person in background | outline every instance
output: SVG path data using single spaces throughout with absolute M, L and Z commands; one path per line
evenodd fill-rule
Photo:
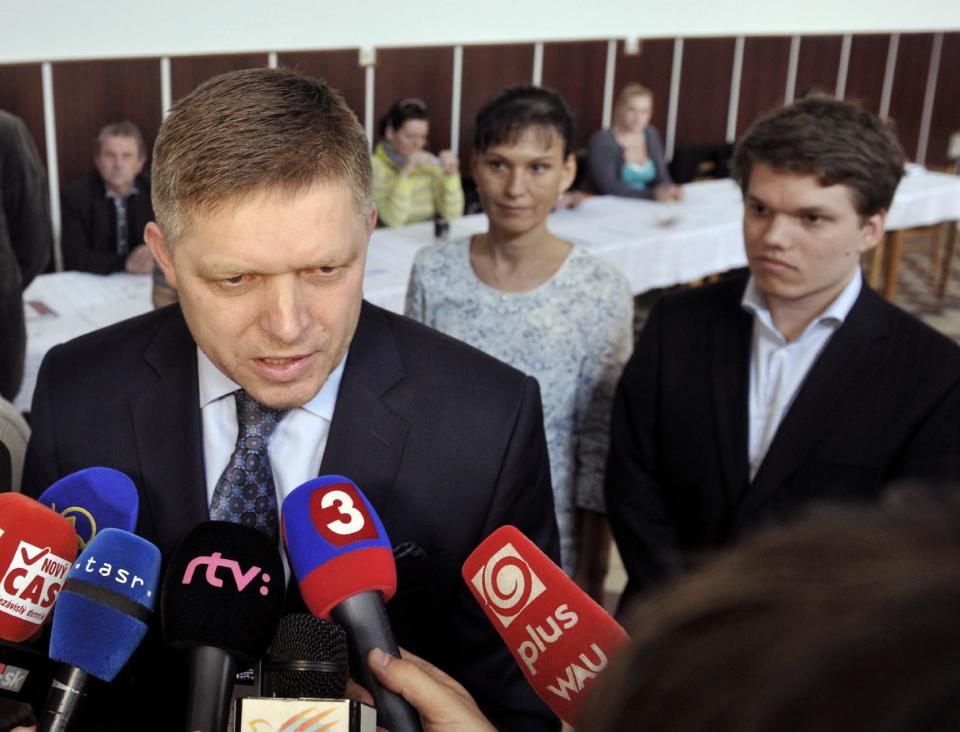
M 144 241 L 144 226 L 154 218 L 149 178 L 141 173 L 147 160 L 145 145 L 139 127 L 128 121 L 109 123 L 101 129 L 95 141 L 94 162 L 96 169 L 65 186 L 61 193 L 62 228 L 61 245 L 65 269 L 104 274 L 119 271 L 145 274 L 153 271 L 154 261 Z
M 51 251 L 52 237 L 46 177 L 34 142 L 22 119 L 0 109 L 0 396 L 13 401 L 21 386 L 26 350 L 26 335 L 22 294 L 25 288 L 46 265 Z
M 669 201 L 682 198 L 682 187 L 673 184 L 665 163 L 663 145 L 659 133 L 650 123 L 653 106 L 653 93 L 641 84 L 629 84 L 621 91 L 615 106 L 613 127 L 595 132 L 591 137 L 588 148 L 588 169 L 590 182 L 595 192 L 600 194 Z
M 374 197 L 380 221 L 391 227 L 398 227 L 439 217 L 448 220 L 462 217 L 464 208 L 464 197 L 460 176 L 459 159 L 452 151 L 444 150 L 435 156 L 426 149 L 429 131 L 426 105 L 420 99 L 404 99 L 395 103 L 381 121 L 380 132 L 383 139 L 376 147 L 373 157 Z
M 866 502 L 877 499 L 886 483 L 903 478 L 960 480 L 960 348 L 955 342 L 883 299 L 863 282 L 859 258 L 883 239 L 887 214 L 904 169 L 900 146 L 876 115 L 835 99 L 809 98 L 781 108 L 757 121 L 736 144 L 732 167 L 744 199 L 743 234 L 749 273 L 663 296 L 654 305 L 619 384 L 613 411 L 605 493 L 612 527 L 629 579 L 624 601 L 697 564 L 708 553 L 741 539 L 760 526 L 785 521 L 809 502 L 831 498 Z
M 472 171 L 490 224 L 487 232 L 468 239 L 425 247 L 416 255 L 407 291 L 406 312 L 409 316 L 474 346 L 537 378 L 541 387 L 556 511 L 560 529 L 562 566 L 595 600 L 601 597 L 609 544 L 602 489 L 611 405 L 616 381 L 631 351 L 633 303 L 628 284 L 619 271 L 582 248 L 551 233 L 546 220 L 553 205 L 574 179 L 576 163 L 572 153 L 573 119 L 567 104 L 556 92 L 534 86 L 512 86 L 495 95 L 477 114 Z

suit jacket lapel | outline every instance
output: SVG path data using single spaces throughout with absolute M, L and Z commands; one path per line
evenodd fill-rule
M 364 301 L 356 333 L 351 344 L 341 383 L 328 439 L 321 466 L 321 474 L 340 474 L 354 480 L 381 516 L 392 497 L 390 489 L 399 466 L 410 424 L 384 402 L 385 394 L 404 378 L 404 370 L 391 329 L 382 311 Z
M 736 505 L 746 487 L 748 476 L 747 446 L 748 434 L 748 402 L 749 362 L 751 347 L 752 319 L 738 304 L 742 290 L 738 290 L 736 303 L 730 302 L 731 307 L 718 309 L 715 326 L 712 330 L 711 369 L 716 421 L 715 428 L 721 458 L 724 493 L 728 506 Z
M 889 323 L 878 295 L 864 283 L 860 296 L 844 322 L 832 337 L 806 376 L 778 430 L 748 492 L 737 509 L 736 521 L 738 525 L 749 519 L 811 453 L 837 414 L 842 413 L 848 400 L 866 385 L 871 373 L 881 366 L 888 343 Z
M 162 551 L 166 557 L 174 550 L 190 527 L 209 518 L 205 486 L 202 450 L 202 431 L 199 404 L 196 346 L 178 309 L 166 320 L 143 357 L 159 378 L 130 402 L 149 515 Z

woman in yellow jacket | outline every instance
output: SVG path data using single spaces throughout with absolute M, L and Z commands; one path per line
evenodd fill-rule
M 372 161 L 373 167 L 374 199 L 377 205 L 380 220 L 392 228 L 432 219 L 436 216 L 447 220 L 459 218 L 463 214 L 464 198 L 460 177 L 458 156 L 448 150 L 441 151 L 437 157 L 426 150 L 429 127 L 425 103 L 417 99 L 403 99 L 394 104 L 381 122 L 380 131 L 383 139 L 376 147 Z

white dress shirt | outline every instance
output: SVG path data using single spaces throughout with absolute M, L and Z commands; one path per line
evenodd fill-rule
M 302 407 L 291 409 L 278 424 L 269 441 L 268 449 L 277 495 L 278 508 L 286 496 L 304 482 L 318 476 L 346 359 L 345 355 L 317 394 Z M 212 363 L 198 347 L 199 400 L 202 414 L 202 435 L 205 479 L 208 506 L 212 500 L 216 484 L 234 451 L 239 430 L 233 393 L 241 387 L 226 376 Z
M 862 283 L 862 275 L 858 272 L 822 314 L 810 323 L 798 339 L 790 343 L 775 326 L 769 309 L 752 276 L 748 280 L 741 302 L 743 308 L 753 316 L 751 356 L 749 370 L 749 449 L 750 481 L 754 479 L 783 419 L 810 369 L 830 339 L 846 318 L 860 294 Z

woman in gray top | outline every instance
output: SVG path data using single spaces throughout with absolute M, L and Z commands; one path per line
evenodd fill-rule
M 537 378 L 541 391 L 563 567 L 593 598 L 601 598 L 610 544 L 602 490 L 613 395 L 619 375 L 632 349 L 633 301 L 627 280 L 613 265 L 549 231 L 548 216 L 558 197 L 573 183 L 576 163 L 572 150 L 573 120 L 567 105 L 557 93 L 540 87 L 518 86 L 501 91 L 478 112 L 471 168 L 488 218 L 488 231 L 469 238 L 436 244 L 419 250 L 412 269 L 406 301 L 406 314 L 447 334 L 464 341 Z
M 598 131 L 591 137 L 588 150 L 588 165 L 591 182 L 596 193 L 657 200 L 661 201 L 678 200 L 682 194 L 682 188 L 673 184 L 664 162 L 663 144 L 656 129 L 649 124 L 652 113 L 653 97 L 650 90 L 639 84 L 629 84 L 620 92 L 614 112 L 614 123 L 611 128 Z

